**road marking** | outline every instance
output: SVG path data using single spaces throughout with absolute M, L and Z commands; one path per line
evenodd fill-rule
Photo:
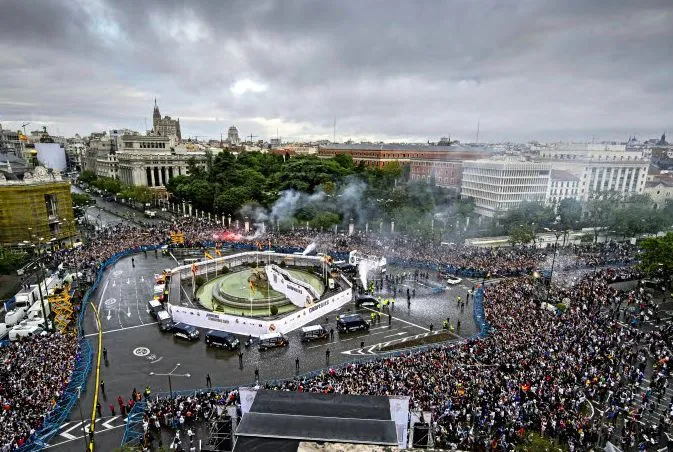
M 386 338 L 396 336 L 404 335 L 408 333 L 405 332 L 399 332 L 401 333 L 396 333 L 391 335 L 385 336 L 382 337 Z
M 110 429 L 115 428 L 112 426 L 108 424 L 113 421 L 119 417 L 120 416 L 115 416 L 106 421 L 101 424 L 101 427 L 105 427 L 106 429 Z
M 138 325 L 127 327 L 110 330 L 104 331 L 102 334 L 112 333 L 121 331 L 125 331 L 131 329 L 140 328 L 146 326 L 155 325 L 159 322 L 153 322 L 142 325 Z M 84 336 L 87 337 L 97 335 L 97 333 L 91 333 Z
M 105 293 L 109 284 L 109 278 L 106 282 L 99 300 L 98 307 L 99 311 L 100 309 L 101 303 L 103 302 L 104 296 Z
M 394 320 L 397 320 L 407 324 L 410 325 L 414 326 L 425 331 L 430 331 L 429 329 L 413 323 L 402 319 L 398 317 L 393 317 Z M 365 309 L 371 312 L 378 312 L 375 310 L 370 308 L 364 307 L 362 308 Z M 383 316 L 388 316 L 388 314 L 382 313 L 380 314 Z
M 60 436 L 62 436 L 66 438 L 71 440 L 76 438 L 76 436 L 70 434 L 69 432 L 81 426 L 84 428 L 80 429 L 84 432 L 85 431 L 84 426 L 84 421 L 78 421 L 73 426 L 66 430 L 60 433 Z
M 69 434 L 65 434 L 61 433 L 60 435 L 68 439 L 46 446 L 45 449 L 53 448 L 76 440 L 80 440 L 87 435 L 75 436 Z M 126 420 L 124 420 L 124 424 L 112 426 L 107 426 L 106 429 L 96 433 L 100 434 L 123 427 L 125 427 Z M 87 430 L 88 424 L 83 426 L 83 430 Z M 77 424 L 83 424 L 80 420 Z

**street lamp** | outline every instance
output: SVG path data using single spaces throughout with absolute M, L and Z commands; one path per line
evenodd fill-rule
M 171 399 L 173 399 L 172 383 L 171 377 L 180 377 L 191 378 L 191 373 L 179 374 L 173 374 L 179 368 L 181 364 L 177 363 L 175 367 L 170 372 L 166 373 L 160 373 L 150 372 L 148 376 L 167 376 L 168 378 L 169 387 L 170 395 Z
M 549 287 L 551 284 L 551 282 L 553 278 L 553 274 L 557 249 L 558 240 L 563 233 L 562 231 L 553 230 L 549 228 L 544 228 L 547 232 L 551 232 L 555 235 L 556 239 L 554 244 L 553 255 L 552 263 L 548 285 Z

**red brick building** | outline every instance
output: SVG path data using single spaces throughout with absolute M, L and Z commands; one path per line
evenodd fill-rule
M 325 158 L 330 158 L 340 154 L 350 154 L 357 165 L 361 162 L 367 165 L 375 165 L 380 167 L 389 162 L 395 161 L 410 167 L 410 180 L 435 180 L 436 185 L 443 187 L 459 189 L 460 187 L 463 161 L 489 158 L 493 154 L 481 148 L 458 145 L 445 146 L 425 145 L 381 144 L 332 144 L 319 147 L 318 156 Z

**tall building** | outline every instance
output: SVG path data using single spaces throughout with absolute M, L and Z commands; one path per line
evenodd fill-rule
M 178 143 L 181 139 L 180 123 L 179 118 L 177 120 L 173 120 L 169 115 L 162 118 L 155 98 L 153 114 L 153 132 L 159 136 L 168 137 L 174 137 Z
M 602 196 L 607 193 L 617 194 L 625 197 L 634 194 L 643 194 L 649 166 L 649 160 L 644 156 L 642 151 L 632 152 L 626 151 L 626 145 L 604 145 L 577 145 L 561 147 L 556 147 L 540 152 L 540 158 L 544 161 L 549 162 L 555 169 L 569 172 L 579 179 L 577 199 L 583 201 Z
M 547 203 L 555 208 L 557 207 L 562 200 L 568 198 L 579 199 L 579 178 L 571 172 L 563 170 L 553 169 L 551 171 L 549 188 L 547 196 Z
M 410 168 L 410 180 L 434 181 L 437 186 L 458 190 L 461 184 L 462 166 L 463 161 L 483 159 L 490 157 L 491 153 L 481 148 L 475 148 L 459 145 L 450 145 L 446 144 L 441 146 L 396 144 L 329 144 L 319 147 L 318 155 L 323 158 L 329 158 L 339 155 L 346 154 L 351 156 L 356 164 L 362 163 L 369 166 L 382 166 L 390 162 L 397 162 Z
M 240 143 L 239 133 L 237 128 L 233 125 L 228 129 L 228 133 L 227 140 L 230 145 L 233 145 L 238 146 Z
M 192 143 L 182 144 L 176 144 L 171 137 L 160 136 L 122 135 L 121 140 L 121 147 L 117 154 L 119 173 L 119 179 L 128 185 L 162 188 L 174 177 L 188 174 L 189 161 L 193 158 L 198 163 L 204 164 L 208 152 L 203 146 Z
M 37 246 L 60 244 L 75 235 L 75 228 L 69 180 L 62 178 L 60 172 L 55 170 L 51 172 L 40 165 L 29 171 L 19 172 L 11 166 L 0 172 L 0 245 L 7 246 L 27 245 L 32 244 Z
M 544 202 L 547 194 L 550 178 L 551 165 L 547 163 L 501 160 L 476 160 L 463 162 L 461 196 L 475 200 L 475 213 L 489 217 L 496 217 L 509 210 L 514 209 L 523 201 Z

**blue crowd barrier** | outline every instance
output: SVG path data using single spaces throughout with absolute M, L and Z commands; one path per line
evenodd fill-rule
M 142 443 L 144 436 L 143 422 L 146 405 L 145 398 L 143 400 L 136 402 L 128 415 L 122 441 L 122 445 L 128 447 L 137 446 Z

